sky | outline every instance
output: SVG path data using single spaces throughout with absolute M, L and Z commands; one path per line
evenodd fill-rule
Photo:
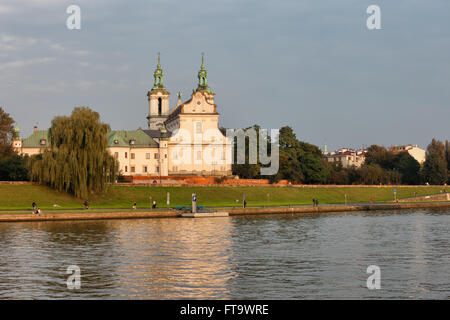
M 244 128 L 256 124 L 269 130 L 291 125 L 300 140 L 333 150 L 343 147 L 359 148 L 373 144 L 390 145 L 417 144 L 424 149 L 433 137 L 441 140 L 450 139 L 450 1 L 446 0 L 272 0 L 196 0 L 184 1 L 162 0 L 0 0 L 0 105 L 14 118 L 25 137 L 32 133 L 34 124 L 43 129 L 49 127 L 52 119 L 59 115 L 69 115 L 75 106 L 87 106 L 99 113 L 102 120 L 116 130 L 146 128 L 148 110 L 147 93 L 153 85 L 153 72 L 160 52 L 166 87 L 171 93 L 171 107 L 176 105 L 178 91 L 186 101 L 198 83 L 197 74 L 204 51 L 209 84 L 214 92 L 221 126 L 229 128 Z M 69 5 L 78 5 L 81 10 L 81 30 L 69 30 L 65 24 L 69 14 L 65 12 Z M 381 10 L 381 30 L 368 30 L 366 21 L 370 15 L 366 11 L 369 5 L 378 5 Z

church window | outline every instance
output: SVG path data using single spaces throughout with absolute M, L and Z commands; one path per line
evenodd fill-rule
M 125 166 L 125 172 L 128 172 L 128 168 L 129 167 Z
M 133 166 L 131 167 L 130 168 L 132 173 L 136 172 L 135 171 L 135 167 Z
M 125 153 L 125 159 L 129 158 L 128 157 L 128 153 L 126 151 Z
M 158 153 L 155 153 L 154 155 L 154 159 L 158 159 Z
M 146 159 L 150 159 L 150 153 L 146 153 Z
M 143 167 L 143 172 L 146 173 L 148 172 L 148 167 L 146 166 Z
M 135 159 L 135 153 L 131 153 L 131 155 L 130 153 L 131 159 Z
M 196 122 L 196 133 L 198 134 L 202 133 L 202 122 L 200 121 L 198 122 Z
M 158 98 L 158 115 L 161 115 L 162 113 L 162 99 L 160 98 Z

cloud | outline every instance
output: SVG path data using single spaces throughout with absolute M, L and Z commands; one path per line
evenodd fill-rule
M 42 58 L 26 59 L 12 61 L 3 63 L 0 63 L 0 70 L 2 71 L 8 69 L 13 69 L 22 68 L 27 66 L 41 64 L 51 62 L 55 60 L 55 58 L 47 57 Z
M 15 12 L 15 9 L 13 7 L 6 5 L 4 5 L 0 4 L 0 15 L 7 15 Z
M 37 39 L 31 38 L 26 38 L 9 35 L 5 34 L 1 34 L 0 37 L 0 51 L 12 51 L 21 49 L 35 45 L 38 41 Z
M 90 52 L 86 50 L 76 50 L 70 49 L 58 43 L 54 43 L 48 40 L 46 40 L 44 41 L 48 43 L 49 48 L 59 52 L 61 52 L 65 54 L 72 54 L 78 56 L 85 56 L 90 54 Z

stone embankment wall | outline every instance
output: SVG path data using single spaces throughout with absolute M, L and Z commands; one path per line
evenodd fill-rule
M 450 208 L 450 202 L 442 202 L 440 203 L 425 203 L 379 204 L 355 205 L 325 205 L 317 207 L 308 206 L 290 207 L 269 207 L 220 209 L 220 211 L 228 211 L 230 216 L 235 215 L 287 214 L 298 214 L 333 213 L 359 211 L 397 210 L 404 209 L 433 208 L 440 208 L 445 209 Z M 171 218 L 180 217 L 182 212 L 173 210 L 168 211 L 158 211 L 146 212 L 142 211 L 124 212 L 113 212 L 91 213 L 87 212 L 79 213 L 48 213 L 39 215 L 29 214 L 0 214 L 0 222 L 47 221 L 70 220 L 91 220 L 114 219 L 131 219 L 154 218 Z
M 450 201 L 450 193 L 440 193 L 442 194 L 437 194 L 433 195 L 423 196 L 411 198 L 408 198 L 400 199 L 399 202 L 420 202 L 439 201 Z

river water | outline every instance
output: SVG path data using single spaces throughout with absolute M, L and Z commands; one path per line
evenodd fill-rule
M 15 223 L 0 223 L 0 299 L 176 299 L 333 299 L 384 298 L 407 299 L 450 299 L 450 209 L 440 210 L 422 210 L 296 215 L 274 215 L 195 219 L 159 219 Z M 81 275 L 81 288 L 71 290 L 67 288 L 67 268 L 72 265 L 79 266 Z M 377 265 L 380 269 L 380 289 L 371 290 L 367 289 L 368 265 Z

